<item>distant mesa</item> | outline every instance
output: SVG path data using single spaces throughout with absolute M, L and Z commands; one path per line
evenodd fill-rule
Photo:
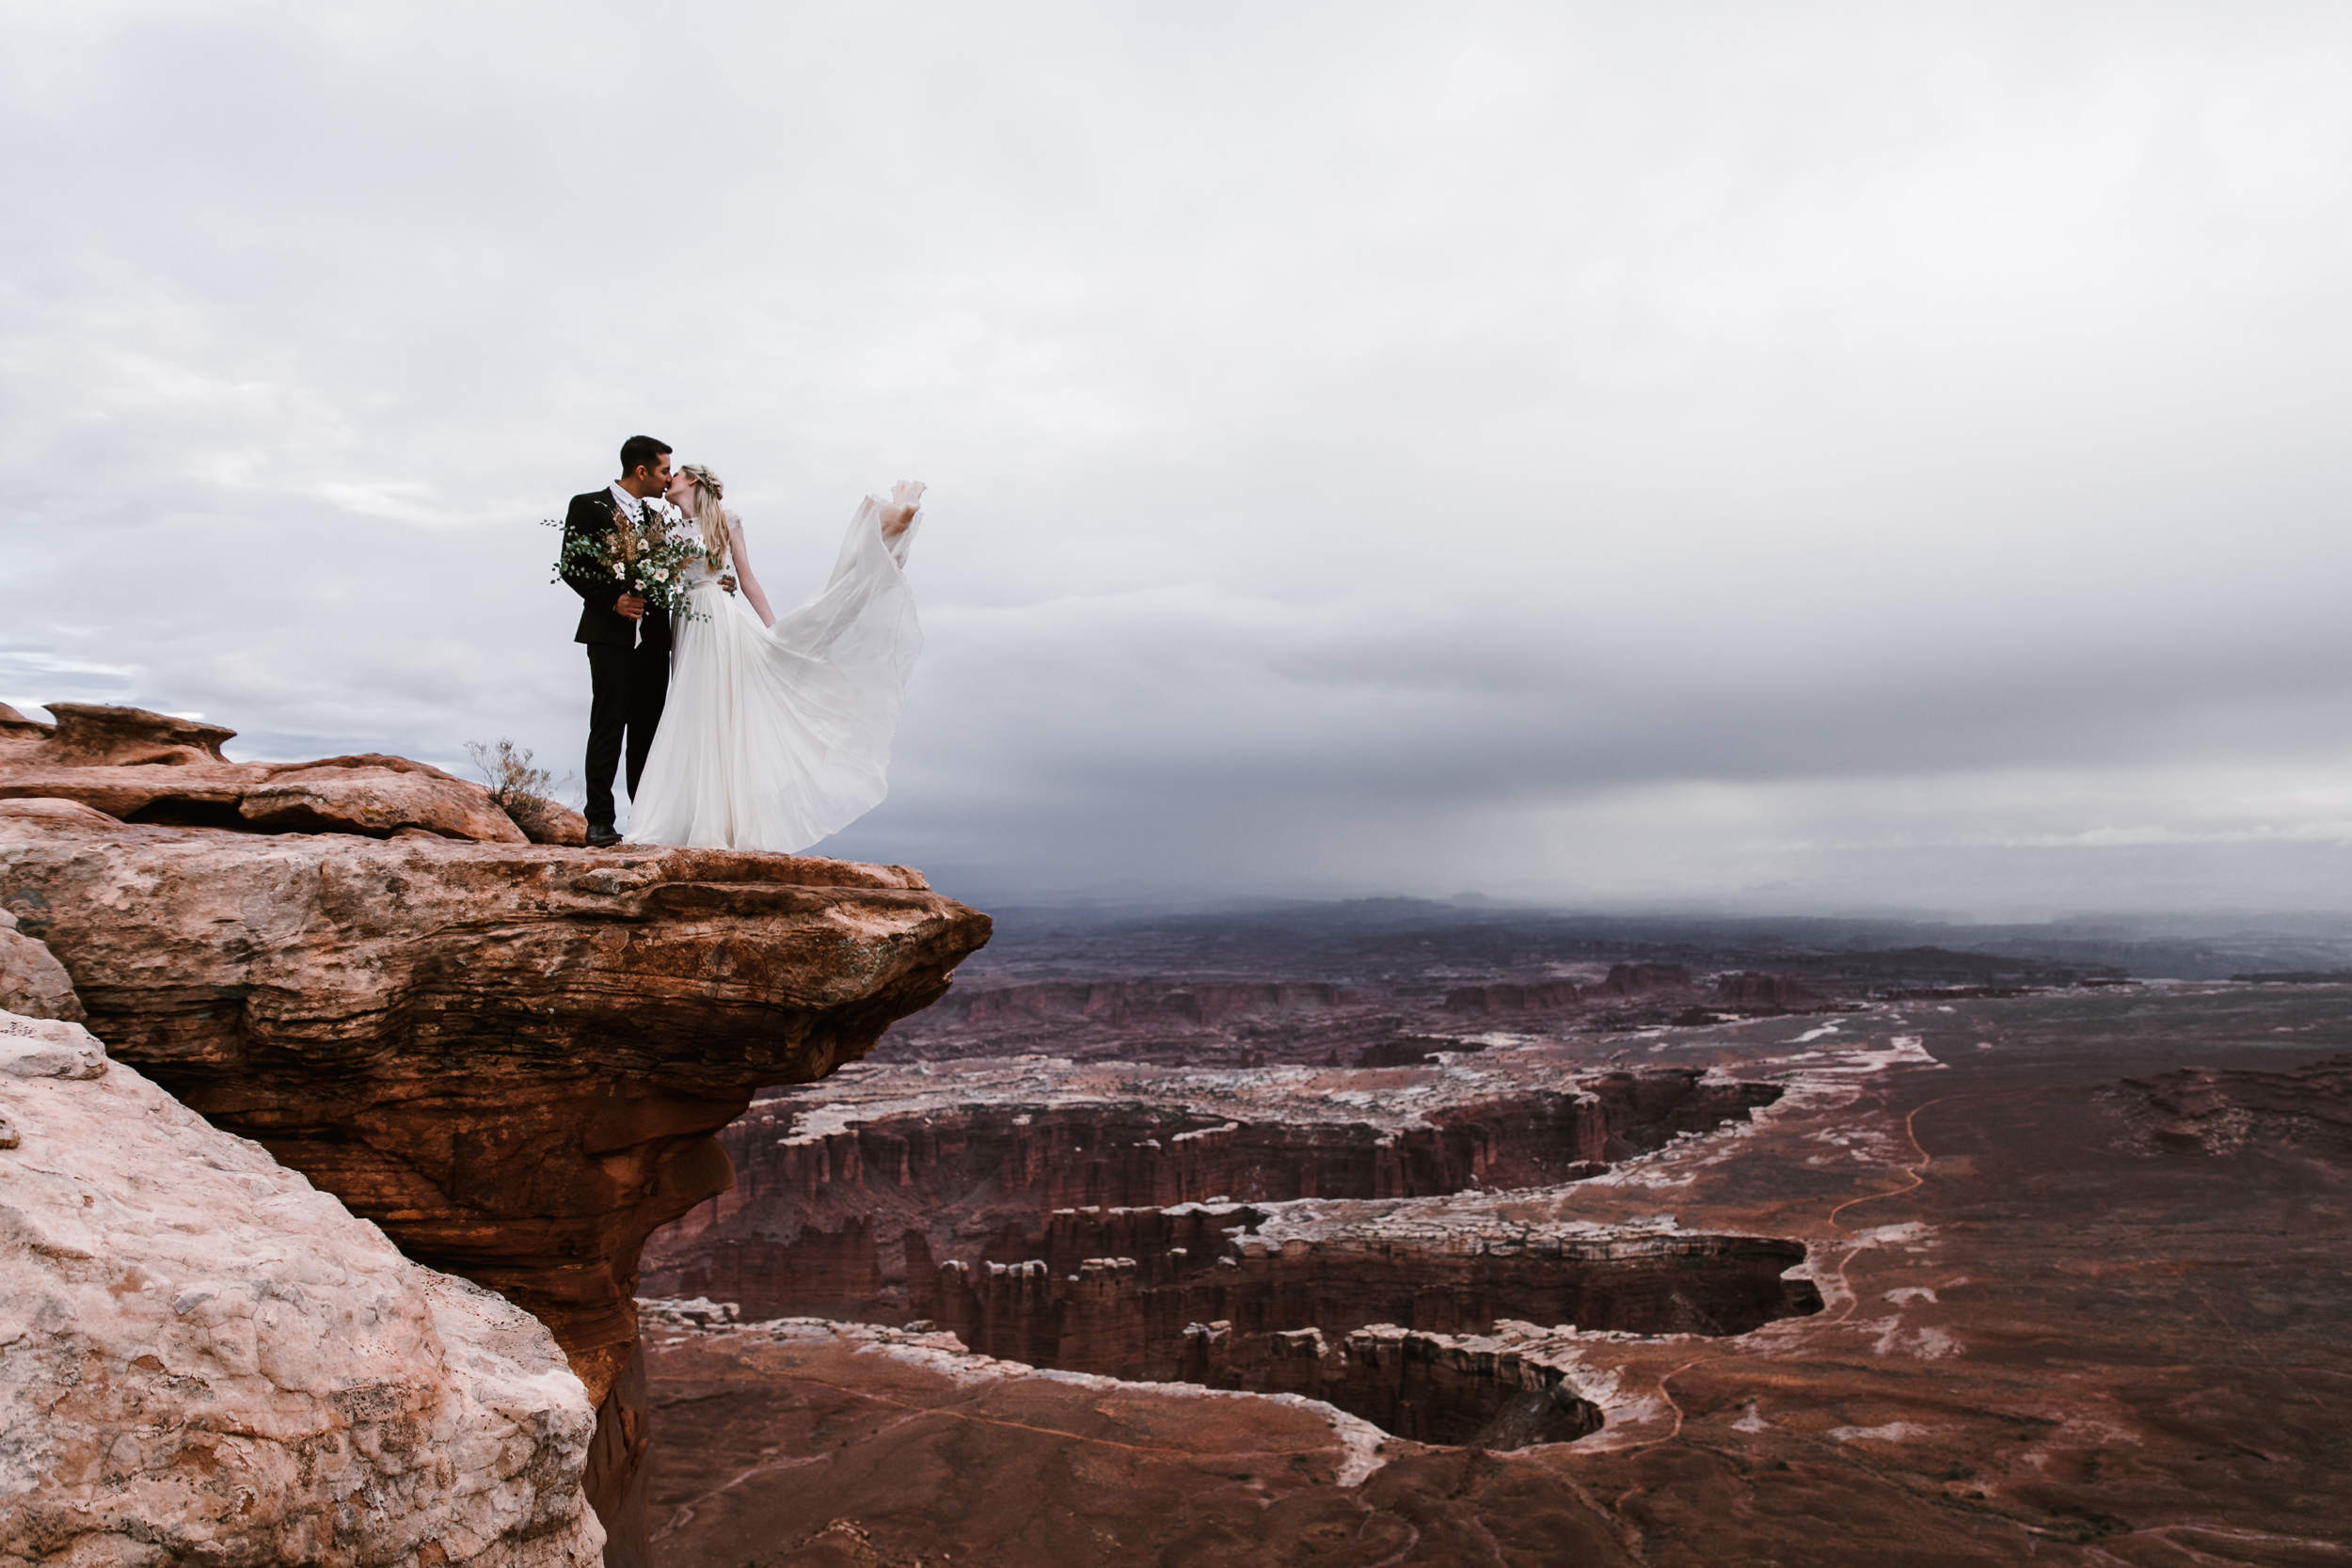
M 1794 1009 L 1813 1006 L 1826 1000 L 1791 976 L 1753 972 L 1725 974 L 1719 979 L 1714 999 L 1719 1003 L 1736 1008 Z
M 2254 983 L 2309 985 L 2352 983 L 2352 971 L 2288 971 L 2237 974 L 2231 976 L 2233 981 Z
M 1687 990 L 1694 984 L 1690 970 L 1682 964 L 1660 962 L 1624 962 L 1613 965 L 1605 979 L 1595 989 L 1596 994 L 1629 997 L 1655 991 Z
M 1561 980 L 1524 985 L 1508 983 L 1454 988 L 1447 992 L 1444 1006 L 1449 1012 L 1485 1014 L 1571 1006 L 1582 999 L 1584 993 L 1572 982 Z
M 1985 984 L 1887 989 L 1879 994 L 1885 1000 L 1895 1001 L 1987 999 L 2011 999 L 2028 994 L 2037 988 L 2010 985 Z

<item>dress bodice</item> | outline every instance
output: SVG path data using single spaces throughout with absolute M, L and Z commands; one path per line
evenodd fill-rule
M 690 589 L 699 589 L 715 584 L 721 577 L 730 573 L 730 565 L 723 558 L 715 563 L 699 549 L 690 560 L 685 569 L 685 577 Z M 699 544 L 699 531 L 690 521 L 684 529 L 684 536 Z M 725 515 L 731 529 L 740 525 L 736 515 L 730 512 Z

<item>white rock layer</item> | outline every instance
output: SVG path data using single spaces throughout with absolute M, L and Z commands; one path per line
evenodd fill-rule
M 604 1539 L 580 1486 L 595 1420 L 584 1392 L 545 1326 L 493 1293 L 407 1261 L 378 1231 L 251 1143 L 218 1131 L 103 1051 L 79 1024 L 0 1013 L 0 1565 L 364 1564 L 596 1565 Z

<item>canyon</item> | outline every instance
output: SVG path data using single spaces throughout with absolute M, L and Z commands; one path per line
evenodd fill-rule
M 763 1096 L 725 1138 L 744 1179 L 648 1241 L 647 1365 L 654 1433 L 650 1539 L 665 1562 L 920 1564 L 1026 1560 L 1372 1563 L 2051 1562 L 2155 1567 L 2339 1561 L 2352 1543 L 2336 1468 L 2352 1456 L 2352 1361 L 2341 1339 L 2342 1249 L 2352 1241 L 2352 986 L 2123 981 L 1868 957 L 1869 980 L 1766 987 L 1750 954 L 1661 993 L 1647 1021 L 1583 1004 L 1446 1015 L 1448 992 L 1532 983 L 1523 973 L 1424 974 L 1430 999 L 1371 1066 L 1237 1065 L 1257 1043 L 1149 1011 L 1079 1040 L 1129 1054 L 869 1057 L 819 1083 Z M 1301 974 L 1255 955 L 1119 993 L 1232 988 L 1258 1015 L 1311 977 L 1344 994 L 1362 970 Z
M 2313 1563 L 2352 1551 L 2339 1476 L 2352 1455 L 2341 1260 L 2352 1230 L 2352 989 L 2297 950 L 2213 949 L 2195 983 L 2134 980 L 2106 937 L 1979 953 L 1912 928 L 1648 926 L 1391 901 L 1125 919 L 1026 911 L 1000 926 L 900 865 L 577 844 L 561 816 L 511 812 L 479 784 L 375 752 L 307 763 L 230 763 L 217 725 L 63 704 L 55 725 L 0 721 L 0 1213 L 8 1289 L 0 1310 L 0 1555 L 25 1560 L 675 1564 L 1853 1562 Z
M 756 1318 L 803 1316 L 944 1330 L 978 1354 L 1076 1372 L 1313 1396 L 1391 1429 L 1470 1434 L 1559 1389 L 1555 1371 L 1455 1354 L 1450 1337 L 1483 1334 L 1500 1318 L 1571 1321 L 1597 1329 L 1731 1334 L 1820 1306 L 1810 1283 L 1781 1277 L 1805 1258 L 1801 1243 L 1648 1227 L 1532 1239 L 1509 1249 L 1382 1232 L 1400 1202 L 1468 1191 L 1549 1188 L 1738 1120 L 1779 1098 L 1779 1087 L 1673 1067 L 1524 1080 L 1479 1056 L 1477 1068 L 1420 1072 L 1228 1071 L 964 1060 L 908 1070 L 850 1066 L 808 1090 L 762 1100 L 723 1134 L 738 1181 L 658 1234 L 644 1256 L 644 1290 L 664 1298 L 721 1298 Z M 1571 1426 L 1591 1415 L 1562 1394 Z

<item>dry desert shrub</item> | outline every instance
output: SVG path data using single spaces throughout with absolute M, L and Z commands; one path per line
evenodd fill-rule
M 533 752 L 502 736 L 493 743 L 466 742 L 466 750 L 489 788 L 493 800 L 529 838 L 539 843 L 580 845 L 584 842 L 584 820 L 551 797 L 567 780 L 558 778 L 551 770 L 535 765 Z

